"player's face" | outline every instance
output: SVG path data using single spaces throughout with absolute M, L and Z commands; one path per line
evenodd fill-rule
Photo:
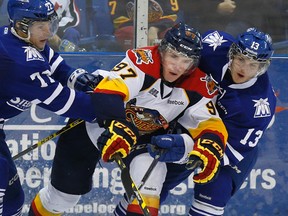
M 259 71 L 261 66 L 259 62 L 256 61 L 241 54 L 236 54 L 233 59 L 230 67 L 231 73 L 232 78 L 235 83 L 237 83 L 237 84 L 246 82 L 255 77 Z
M 164 79 L 169 82 L 173 82 L 175 81 L 189 70 L 193 64 L 193 59 L 185 56 L 180 53 L 176 51 L 171 49 L 167 49 L 167 50 L 163 52 L 162 56 L 163 76 Z
M 53 36 L 53 32 L 51 30 L 51 25 L 50 21 L 35 21 L 37 22 L 33 22 L 31 26 L 29 28 L 30 34 L 30 38 L 29 40 L 37 49 L 42 50 L 43 50 L 49 38 Z

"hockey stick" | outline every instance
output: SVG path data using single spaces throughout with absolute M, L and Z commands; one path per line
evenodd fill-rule
M 151 163 L 142 179 L 139 185 L 138 186 L 138 190 L 140 190 L 147 180 L 155 167 L 157 165 L 160 155 L 161 154 L 157 154 Z
M 138 184 L 138 188 L 139 192 L 142 187 L 146 182 L 156 165 L 157 165 L 159 157 L 160 157 L 160 155 L 156 155 L 155 157 L 148 168 L 141 181 L 139 185 Z M 135 197 L 135 193 L 133 193 L 133 190 L 131 186 L 130 188 L 130 183 L 128 186 L 127 184 L 127 188 L 129 185 L 129 188 L 125 189 L 127 191 L 128 189 L 130 194 L 128 195 L 126 191 L 126 193 L 128 198 L 128 202 L 131 203 Z M 127 168 L 128 174 L 129 176 L 130 174 L 128 170 Z
M 14 160 L 15 160 L 31 151 L 42 145 L 52 139 L 60 135 L 65 132 L 66 132 L 72 128 L 83 122 L 85 120 L 79 119 L 78 119 L 65 126 L 61 129 L 54 133 L 44 138 L 21 152 L 11 158 Z
M 134 182 L 130 175 L 129 170 L 126 166 L 119 154 L 116 154 L 112 157 L 114 157 L 114 159 L 121 171 L 121 179 L 127 195 L 129 200 L 131 199 L 131 197 L 135 196 L 144 215 L 145 216 L 151 216 L 150 212 L 140 192 L 138 188 Z

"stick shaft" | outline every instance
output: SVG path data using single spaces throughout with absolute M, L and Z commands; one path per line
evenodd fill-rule
M 158 160 L 160 156 L 161 155 L 156 155 L 156 156 L 151 163 L 142 179 L 139 185 L 138 186 L 139 191 L 142 187 L 144 185 L 151 174 L 158 162 Z
M 40 140 L 36 143 L 14 156 L 13 155 L 12 159 L 15 160 L 42 145 L 50 140 L 51 140 L 60 135 L 66 132 L 72 128 L 83 122 L 85 120 L 78 119 L 69 124 L 64 127 L 56 132 Z

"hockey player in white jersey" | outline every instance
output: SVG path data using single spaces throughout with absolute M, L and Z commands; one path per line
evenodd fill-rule
M 123 158 L 128 162 L 138 154 L 140 160 L 134 160 L 140 164 L 131 166 L 131 174 L 138 185 L 147 168 L 153 159 L 148 153 L 146 144 L 150 142 L 152 136 L 162 139 L 168 138 L 176 151 L 178 147 L 186 146 L 183 152 L 181 147 L 179 153 L 170 160 L 177 158 L 179 163 L 184 162 L 188 154 L 193 148 L 194 140 L 209 140 L 213 144 L 202 148 L 213 149 L 213 153 L 206 153 L 202 158 L 209 157 L 213 160 L 207 160 L 211 169 L 217 171 L 217 163 L 212 163 L 221 159 L 227 138 L 227 131 L 217 112 L 212 100 L 216 94 L 209 92 L 205 78 L 206 74 L 197 68 L 202 47 L 201 42 L 201 37 L 198 31 L 180 22 L 166 33 L 164 39 L 160 45 L 128 50 L 124 59 L 120 62 L 110 71 L 98 71 L 104 78 L 96 87 L 95 92 L 100 92 L 108 94 L 117 92 L 127 102 L 125 108 L 127 119 L 136 125 L 141 135 L 134 147 L 130 146 L 123 142 L 118 142 L 113 133 L 116 124 L 112 121 L 111 125 L 103 132 L 95 145 L 99 148 L 103 161 L 113 161 L 114 147 L 117 142 L 123 147 L 118 152 L 127 157 Z M 57 215 L 74 206 L 83 194 L 87 193 L 91 190 L 93 173 L 98 160 L 97 151 L 92 142 L 97 139 L 89 131 L 94 125 L 89 123 L 86 127 L 82 124 L 61 135 L 57 143 L 56 153 L 54 158 L 50 183 L 37 194 L 31 205 L 29 215 Z M 161 182 L 165 176 L 165 163 L 159 163 L 156 169 L 161 171 L 161 178 L 156 181 L 150 179 L 141 191 L 152 216 L 158 215 L 159 197 L 161 190 Z M 184 126 L 190 133 L 179 136 L 165 135 L 173 126 L 172 122 L 176 120 L 184 115 L 186 120 Z M 99 103 L 108 111 L 113 110 L 118 113 L 115 107 L 121 108 L 116 98 L 109 99 L 106 94 Z M 134 215 L 141 214 L 141 210 L 135 199 L 129 207 L 127 215 Z M 200 179 L 213 178 L 214 174 L 210 169 L 206 169 Z M 114 106 L 106 106 L 106 100 L 113 101 Z M 197 152 L 202 155 L 201 151 L 194 150 L 193 154 Z M 187 171 L 184 165 L 177 164 Z M 133 150 L 130 157 L 131 147 Z M 198 147 L 202 145 L 199 141 Z M 139 172 L 134 172 L 136 168 Z
M 256 162 L 258 149 L 262 135 L 273 120 L 276 106 L 276 98 L 268 76 L 267 70 L 270 64 L 273 51 L 272 44 L 272 40 L 270 36 L 254 28 L 250 28 L 235 39 L 230 35 L 224 32 L 214 31 L 209 31 L 203 35 L 203 47 L 202 56 L 198 67 L 207 73 L 206 80 L 211 80 L 210 86 L 211 92 L 218 91 L 216 106 L 220 116 L 224 122 L 228 132 L 228 140 L 225 152 L 217 177 L 212 181 L 201 181 L 195 182 L 194 197 L 191 207 L 189 211 L 189 215 L 196 216 L 209 215 L 214 216 L 223 215 L 225 207 L 233 195 L 237 192 Z M 166 178 L 161 195 L 161 201 L 165 200 L 169 190 L 181 182 L 176 180 Z M 173 149 L 163 154 L 173 154 Z M 191 155 L 190 160 L 194 160 L 196 155 Z M 189 161 L 187 167 L 189 170 Z

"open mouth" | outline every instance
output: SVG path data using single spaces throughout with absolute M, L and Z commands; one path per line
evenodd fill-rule
M 172 72 L 170 70 L 169 74 L 173 76 L 177 76 L 178 74 L 174 72 Z
M 244 77 L 245 76 L 239 73 L 236 74 L 241 78 L 242 78 Z

